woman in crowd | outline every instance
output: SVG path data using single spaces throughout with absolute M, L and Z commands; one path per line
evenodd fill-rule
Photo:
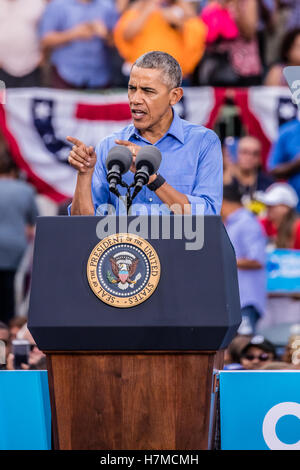
M 219 86 L 252 86 L 261 84 L 262 66 L 259 49 L 257 33 L 259 21 L 259 10 L 256 0 L 214 0 L 208 2 L 202 11 L 200 16 L 208 28 L 206 51 L 204 57 L 199 66 L 196 79 L 200 85 Z
M 271 363 L 276 359 L 276 350 L 273 344 L 262 336 L 258 335 L 252 338 L 241 351 L 240 360 L 242 367 L 246 370 L 254 370 Z
M 289 66 L 300 66 L 300 28 L 297 28 L 290 31 L 285 34 L 281 47 L 281 51 L 280 56 L 281 58 L 280 63 L 274 65 L 270 67 L 269 71 L 266 76 L 265 80 L 264 85 L 269 86 L 289 86 L 283 75 L 283 71 L 284 67 Z
M 296 209 L 298 202 L 298 196 L 292 187 L 286 183 L 273 183 L 259 199 L 267 206 L 267 212 L 266 217 L 261 219 L 262 224 L 269 239 L 274 243 L 277 248 L 296 249 L 300 249 L 300 219 Z

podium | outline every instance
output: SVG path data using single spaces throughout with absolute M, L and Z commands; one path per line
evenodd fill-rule
M 49 386 L 51 403 L 54 449 L 69 450 L 168 450 L 211 449 L 214 441 L 216 373 L 223 365 L 223 352 L 235 335 L 241 320 L 235 253 L 219 216 L 203 216 L 199 226 L 196 216 L 153 217 L 127 218 L 128 231 L 124 231 L 124 221 L 118 218 L 112 231 L 99 238 L 99 226 L 104 227 L 104 217 L 38 217 L 35 244 L 28 326 L 38 346 L 47 356 Z M 185 236 L 185 223 L 189 223 L 199 241 L 197 250 Z M 148 239 L 140 229 L 142 225 L 148 228 Z

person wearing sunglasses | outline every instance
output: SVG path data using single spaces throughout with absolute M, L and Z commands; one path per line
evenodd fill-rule
M 246 345 L 241 352 L 240 361 L 242 367 L 246 370 L 254 370 L 260 368 L 268 363 L 273 362 L 276 358 L 276 351 L 274 345 L 262 336 L 258 335 L 252 338 Z

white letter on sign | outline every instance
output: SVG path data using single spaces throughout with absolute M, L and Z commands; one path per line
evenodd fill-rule
M 287 444 L 279 440 L 276 434 L 276 425 L 280 418 L 287 415 L 291 415 L 295 416 L 300 420 L 300 404 L 295 402 L 283 402 L 276 405 L 269 410 L 264 419 L 262 428 L 263 434 L 264 439 L 268 447 L 272 450 L 300 450 L 300 440 L 293 444 Z

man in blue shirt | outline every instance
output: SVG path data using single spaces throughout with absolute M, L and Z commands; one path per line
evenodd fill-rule
M 230 184 L 224 186 L 224 190 L 222 210 L 222 215 L 227 232 L 235 250 L 238 272 L 238 278 L 241 306 L 242 322 L 237 333 L 251 335 L 255 333 L 256 324 L 260 317 L 264 314 L 266 299 L 266 239 L 261 226 L 255 215 L 242 206 L 241 200 L 242 194 L 236 180 Z
M 47 6 L 39 26 L 42 48 L 46 54 L 51 53 L 51 63 L 54 68 L 54 76 L 52 85 L 61 88 L 96 88 L 108 86 L 111 78 L 108 55 L 109 51 L 108 45 L 111 31 L 116 23 L 118 15 L 112 3 L 107 0 L 52 0 Z
M 110 193 L 106 177 L 105 161 L 109 150 L 117 144 L 126 146 L 133 154 L 133 163 L 129 172 L 122 177 L 127 184 L 133 183 L 136 155 L 141 147 L 147 145 L 154 145 L 162 152 L 162 160 L 159 173 L 151 176 L 148 185 L 143 187 L 134 201 L 135 204 L 143 205 L 148 213 L 154 204 L 162 204 L 168 212 L 185 213 L 220 214 L 222 199 L 222 170 L 223 166 L 220 140 L 213 131 L 181 119 L 172 108 L 181 99 L 183 92 L 181 85 L 182 76 L 180 67 L 176 60 L 168 54 L 155 50 L 140 57 L 132 67 L 128 88 L 129 104 L 133 120 L 133 124 L 103 140 L 96 148 L 96 152 L 75 138 L 68 136 L 68 140 L 74 144 L 69 156 L 69 163 L 78 171 L 77 182 L 70 215 L 92 215 L 99 212 L 98 208 L 107 203 L 121 210 L 118 199 Z
M 279 179 L 284 179 L 288 181 L 290 185 L 294 188 L 298 195 L 300 200 L 300 121 L 296 119 L 281 126 L 278 139 L 274 144 L 271 151 L 268 162 L 268 166 L 273 176 Z M 297 209 L 300 213 L 300 201 Z

